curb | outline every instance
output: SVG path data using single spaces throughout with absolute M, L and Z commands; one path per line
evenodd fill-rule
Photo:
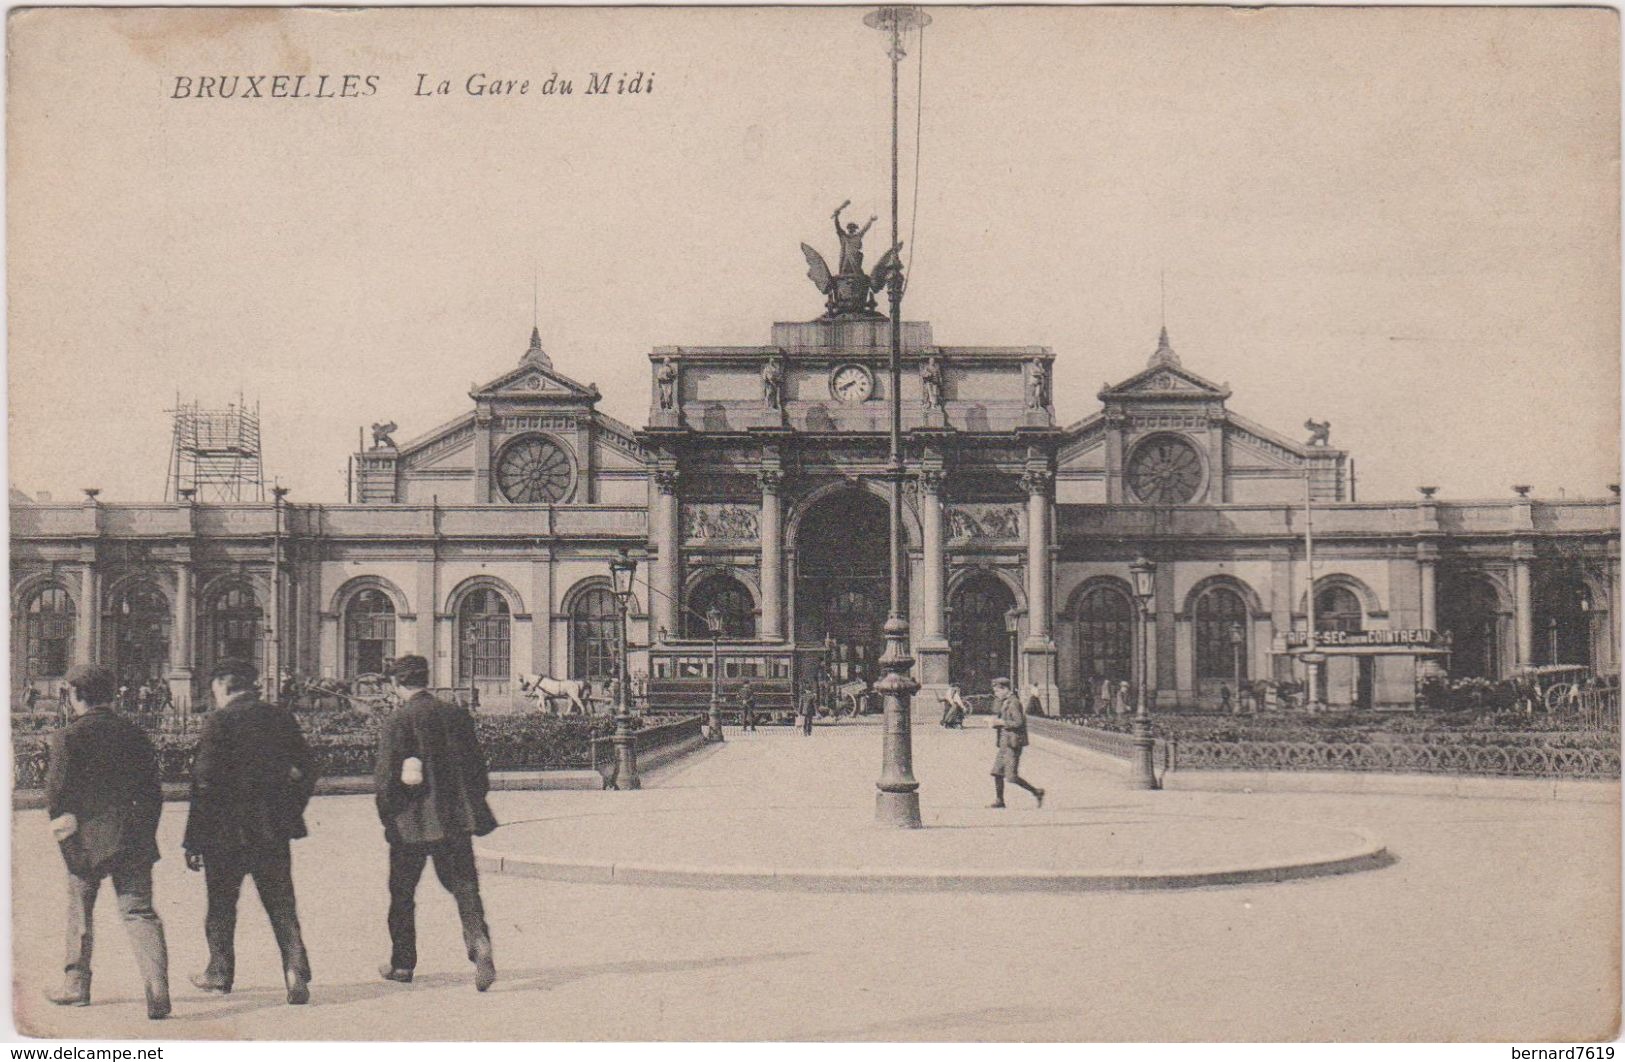
M 1145 873 L 1104 873 L 1025 870 L 972 871 L 937 869 L 910 871 L 817 868 L 709 867 L 552 859 L 511 855 L 475 848 L 478 869 L 493 874 L 562 882 L 718 889 L 752 889 L 826 892 L 1043 892 L 1144 891 L 1270 883 L 1380 869 L 1398 860 L 1368 831 L 1353 829 L 1360 842 L 1349 849 L 1268 866 L 1237 866 L 1208 869 L 1181 868 Z

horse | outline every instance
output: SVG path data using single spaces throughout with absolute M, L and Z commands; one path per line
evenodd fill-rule
M 589 683 L 580 680 L 558 679 L 539 674 L 521 674 L 517 676 L 520 690 L 524 695 L 536 698 L 541 706 L 550 708 L 552 699 L 565 698 L 571 703 L 571 714 L 579 713 L 590 714 L 587 698 Z

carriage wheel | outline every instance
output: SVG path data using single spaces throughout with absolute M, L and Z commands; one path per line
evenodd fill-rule
M 1547 690 L 1543 699 L 1544 704 L 1548 712 L 1556 713 L 1571 689 L 1571 683 L 1556 683 Z

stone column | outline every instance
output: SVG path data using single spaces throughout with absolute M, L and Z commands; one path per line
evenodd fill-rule
M 1534 552 L 1532 544 L 1526 541 L 1518 541 L 1513 544 L 1513 566 L 1516 660 L 1518 666 L 1532 665 L 1534 636 L 1531 566 Z
M 679 553 L 678 474 L 675 469 L 660 469 L 652 473 L 657 490 L 654 497 L 653 530 L 656 555 L 652 606 L 657 628 L 664 627 L 670 637 L 681 637 L 682 630 L 677 621 L 680 571 Z
M 780 491 L 783 475 L 777 468 L 763 468 L 759 473 L 761 492 L 760 535 L 761 634 L 765 640 L 778 641 L 784 638 L 782 600 L 783 558 L 781 528 L 781 508 Z
M 949 646 L 945 638 L 945 594 L 946 564 L 943 537 L 943 512 L 942 493 L 944 474 L 940 468 L 924 468 L 919 473 L 919 500 L 922 531 L 920 573 L 918 584 L 920 627 L 914 646 L 918 678 L 921 683 L 920 703 L 931 704 L 945 692 L 948 681 Z
M 79 599 L 77 603 L 76 626 L 73 655 L 76 663 L 94 663 L 100 658 L 101 576 L 93 552 L 82 561 Z
M 324 678 L 338 678 L 341 652 L 341 621 L 339 613 L 323 611 L 320 615 L 320 643 L 321 671 Z M 404 642 L 398 626 L 397 631 L 397 648 L 400 655 L 405 655 Z
M 195 592 L 193 568 L 189 560 L 175 565 L 175 594 L 172 602 L 170 668 L 166 678 L 170 688 L 171 698 L 177 710 L 184 711 L 190 707 L 194 687 L 195 649 Z
M 1028 634 L 1024 654 L 1027 664 L 1026 682 L 1037 687 L 1046 715 L 1058 715 L 1055 684 L 1055 646 L 1051 636 L 1052 619 L 1050 601 L 1051 580 L 1050 527 L 1051 493 L 1055 476 L 1047 468 L 1030 465 L 1023 475 L 1023 484 L 1028 492 L 1028 541 L 1027 574 Z
M 1420 599 L 1420 627 L 1431 630 L 1437 630 L 1436 592 L 1437 547 L 1429 542 L 1418 546 L 1417 566 L 1418 564 Z

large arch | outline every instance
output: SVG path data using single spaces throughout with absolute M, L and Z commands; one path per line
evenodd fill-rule
M 1109 575 L 1098 575 L 1084 580 L 1069 595 L 1063 618 L 1072 631 L 1072 664 L 1069 685 L 1081 692 L 1086 686 L 1085 704 L 1093 697 L 1097 711 L 1105 711 L 1098 698 L 1102 682 L 1118 683 L 1135 681 L 1136 646 L 1135 642 L 1136 604 L 1130 584 L 1124 579 Z
M 1482 572 L 1446 572 L 1439 581 L 1436 592 L 1436 615 L 1439 628 L 1450 635 L 1449 674 L 1455 678 L 1471 677 L 1493 679 L 1499 678 L 1504 670 L 1502 662 L 1507 628 L 1513 611 L 1510 600 L 1496 580 Z
M 889 502 L 872 484 L 838 485 L 815 492 L 798 507 L 790 525 L 797 558 L 794 592 L 795 636 L 798 643 L 816 645 L 831 637 L 834 645 L 830 659 L 836 682 L 877 679 L 878 662 L 884 647 L 883 626 L 889 606 Z
M 1532 589 L 1533 662 L 1538 665 L 1574 665 L 1591 667 L 1597 663 L 1597 630 L 1606 620 L 1598 600 L 1606 602 L 1606 597 L 1600 598 L 1583 572 L 1554 572 L 1537 581 Z
M 1199 600 L 1216 587 L 1227 588 L 1238 594 L 1245 605 L 1248 619 L 1268 618 L 1269 613 L 1258 593 L 1244 580 L 1229 574 L 1214 574 L 1201 579 L 1194 584 L 1185 597 L 1181 615 L 1188 617 L 1194 615 Z
M 991 694 L 991 681 L 996 677 L 1013 678 L 1015 633 L 1009 622 L 1017 607 L 1017 599 L 1008 583 L 992 568 L 972 570 L 958 581 L 948 598 L 949 679 L 967 694 Z
M 521 595 L 510 583 L 496 576 L 482 574 L 469 577 L 461 581 L 448 592 L 445 601 L 445 614 L 456 615 L 465 598 L 473 592 L 484 589 L 494 590 L 505 599 L 512 615 L 529 614 Z
M 199 615 L 203 634 L 201 660 L 204 670 L 220 660 L 232 657 L 249 660 L 258 667 L 264 667 L 265 624 L 268 596 L 251 576 L 227 575 L 211 579 L 199 596 Z
M 866 478 L 849 480 L 844 479 L 826 483 L 797 498 L 785 521 L 785 542 L 799 544 L 803 522 L 807 516 L 834 496 L 850 492 L 864 492 L 889 507 L 890 494 L 878 483 Z M 903 509 L 903 536 L 905 549 L 916 548 L 921 539 L 921 526 L 919 516 L 909 492 L 905 490 Z
M 1364 619 L 1381 618 L 1387 614 L 1376 593 L 1362 580 L 1355 576 L 1345 573 L 1326 573 L 1315 578 L 1314 587 L 1317 594 L 1321 593 L 1330 588 L 1338 587 L 1347 589 L 1357 597 L 1361 604 Z M 1308 603 L 1307 592 L 1299 595 L 1297 614 L 1306 614 Z
M 133 574 L 119 580 L 108 591 L 107 630 L 113 665 L 122 680 L 133 685 L 142 682 L 164 680 L 169 669 L 173 613 L 172 596 L 159 579 L 149 574 Z
M 712 607 L 719 608 L 723 618 L 723 638 L 747 640 L 757 637 L 757 617 L 760 605 L 755 588 L 734 569 L 712 568 L 696 574 L 685 588 L 682 631 L 685 638 L 702 639 L 710 637 L 706 615 Z
M 365 589 L 375 589 L 385 594 L 390 600 L 399 618 L 411 618 L 414 611 L 406 594 L 392 581 L 386 577 L 374 574 L 364 574 L 349 578 L 334 590 L 329 599 L 327 611 L 334 614 L 342 614 L 349 601 Z
M 83 634 L 77 629 L 78 600 L 65 581 L 43 573 L 38 577 L 21 582 L 13 591 L 12 658 L 15 684 L 44 680 L 57 680 L 65 677 L 74 660 L 76 641 Z

